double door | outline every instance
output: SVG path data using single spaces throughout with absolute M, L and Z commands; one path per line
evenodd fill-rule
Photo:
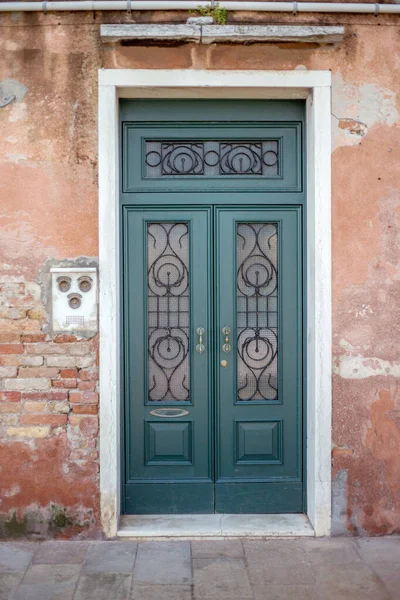
M 302 308 L 302 212 L 301 206 L 218 205 L 218 193 L 214 193 L 212 205 L 189 206 L 161 207 L 125 206 L 123 210 L 123 242 L 125 418 L 125 461 L 123 477 L 124 513 L 131 514 L 208 513 L 283 513 L 303 511 Z

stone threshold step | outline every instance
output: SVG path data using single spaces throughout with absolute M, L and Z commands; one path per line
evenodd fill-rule
M 164 537 L 183 538 L 198 538 L 253 537 L 314 537 L 314 531 L 307 516 L 303 514 L 275 514 L 271 515 L 257 514 L 240 515 L 236 514 L 211 514 L 209 515 L 136 515 L 122 516 L 120 520 L 120 527 L 117 534 L 119 538 L 160 538 Z

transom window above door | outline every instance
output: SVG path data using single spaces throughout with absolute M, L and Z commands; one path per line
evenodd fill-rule
M 302 192 L 301 122 L 284 122 L 277 125 L 273 123 L 238 123 L 228 128 L 220 124 L 214 126 L 197 123 L 193 125 L 131 122 L 127 121 L 122 124 L 123 159 L 122 164 L 122 193 L 179 191 L 208 192 L 210 188 L 221 191 Z
M 200 140 L 184 140 L 180 141 L 172 140 L 146 140 L 145 147 L 146 177 L 175 176 L 206 176 L 210 177 L 247 175 L 252 176 L 275 177 L 279 176 L 279 140 L 250 141 Z

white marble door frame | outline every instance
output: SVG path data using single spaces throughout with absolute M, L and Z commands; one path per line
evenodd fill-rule
M 240 71 L 99 69 L 99 107 L 98 118 L 99 150 L 99 223 L 100 295 L 100 473 L 101 523 L 106 537 L 117 536 L 120 513 L 120 352 L 121 348 L 119 314 L 120 299 L 119 226 L 119 98 L 225 98 L 306 99 L 307 199 L 307 514 L 317 536 L 329 535 L 331 519 L 331 235 L 331 134 L 330 121 L 331 75 L 329 71 Z

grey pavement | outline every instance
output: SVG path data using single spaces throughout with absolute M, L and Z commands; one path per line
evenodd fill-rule
M 380 538 L 356 538 L 248 539 L 185 541 L 94 541 L 0 542 L 0 600 L 290 600 L 400 600 L 400 535 Z

